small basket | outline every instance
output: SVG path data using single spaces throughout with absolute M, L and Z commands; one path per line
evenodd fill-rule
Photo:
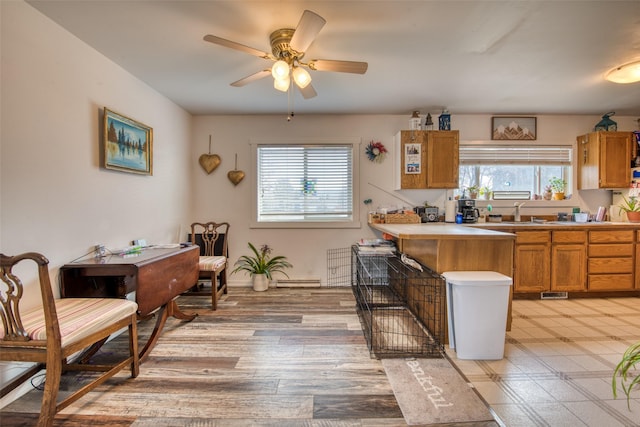
M 405 213 L 403 214 L 387 214 L 385 217 L 385 223 L 390 224 L 404 224 L 417 223 L 421 223 L 421 218 L 419 215 L 412 213 Z

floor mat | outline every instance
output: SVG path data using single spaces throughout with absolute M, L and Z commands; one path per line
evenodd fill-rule
M 455 368 L 445 359 L 415 359 L 382 359 L 382 363 L 406 422 L 410 425 L 433 424 L 444 423 L 494 421 L 493 417 L 484 403 L 464 380 Z

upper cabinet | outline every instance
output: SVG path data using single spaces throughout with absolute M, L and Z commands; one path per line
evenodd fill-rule
M 395 189 L 435 189 L 458 188 L 459 170 L 459 131 L 410 131 L 399 131 L 395 138 L 395 150 L 398 154 Z
M 599 131 L 577 137 L 578 190 L 592 189 L 623 188 L 629 187 L 630 182 L 630 163 L 632 156 L 632 140 L 633 134 L 629 132 L 609 132 Z

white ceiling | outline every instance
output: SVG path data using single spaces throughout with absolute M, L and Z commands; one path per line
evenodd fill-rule
M 640 83 L 621 85 L 605 81 L 603 76 L 612 67 L 640 58 L 640 1 L 582 1 L 578 0 L 524 1 L 441 0 L 425 1 L 342 1 L 232 0 L 228 1 L 104 0 L 45 0 L 27 2 L 69 31 L 192 114 L 281 114 L 291 108 L 298 114 L 362 113 L 367 114 L 408 114 L 415 109 L 425 113 L 448 108 L 453 114 L 602 114 L 613 110 L 619 115 L 640 115 Z M 241 88 L 231 87 L 230 83 L 271 65 L 270 61 L 203 41 L 204 34 L 211 34 L 269 52 L 269 33 L 279 28 L 296 26 L 304 9 L 311 9 L 328 21 L 306 53 L 305 59 L 363 60 L 370 65 L 365 75 L 312 71 L 313 85 L 319 96 L 306 101 L 296 92 L 289 108 L 287 94 L 274 90 L 270 76 Z

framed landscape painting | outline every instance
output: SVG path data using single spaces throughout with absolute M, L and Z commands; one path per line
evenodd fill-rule
M 153 139 L 153 129 L 141 123 L 110 110 L 104 107 L 104 168 L 109 169 L 140 174 L 152 175 Z
M 492 140 L 536 140 L 536 117 L 492 117 Z

